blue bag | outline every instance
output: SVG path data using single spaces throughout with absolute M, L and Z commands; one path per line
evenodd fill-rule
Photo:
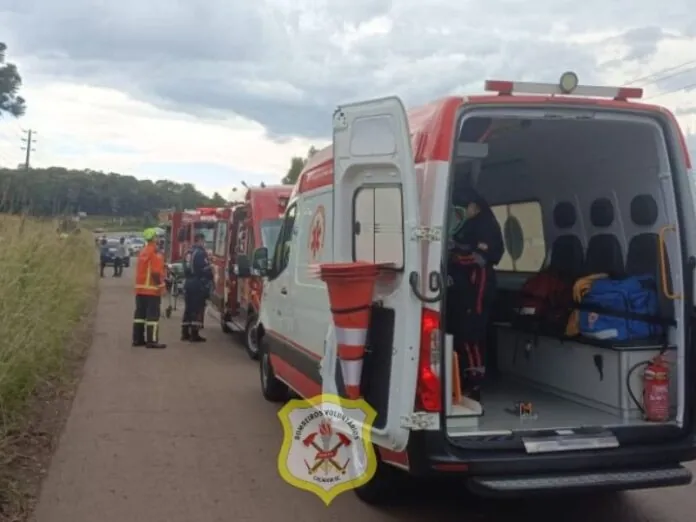
M 655 278 L 650 276 L 639 276 L 619 280 L 601 279 L 594 281 L 590 290 L 583 298 L 580 306 L 579 317 L 580 334 L 599 339 L 609 339 L 621 341 L 659 337 L 664 332 L 659 322 L 659 306 Z M 655 322 L 649 322 L 650 316 Z

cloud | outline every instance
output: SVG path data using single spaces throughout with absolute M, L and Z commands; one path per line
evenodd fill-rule
M 594 0 L 582 3 L 559 1 L 476 0 L 454 3 L 443 0 L 322 0 L 235 2 L 220 0 L 179 2 L 127 0 L 115 3 L 72 0 L 51 4 L 37 0 L 27 0 L 4 15 L 22 53 L 33 56 L 47 74 L 115 87 L 165 108 L 224 117 L 233 113 L 261 123 L 272 136 L 303 135 L 311 138 L 329 135 L 330 113 L 339 102 L 396 92 L 412 104 L 464 87 L 479 88 L 485 75 L 547 80 L 556 78 L 563 69 L 573 68 L 587 81 L 599 81 L 598 68 L 612 54 L 626 66 L 647 66 L 662 42 L 687 36 L 694 28 L 693 10 L 685 0 L 672 1 L 668 6 L 623 0 L 610 4 Z
M 581 3 L 564 0 L 427 0 L 259 0 L 255 2 L 136 0 L 113 2 L 73 0 L 52 3 L 41 0 L 0 3 L 0 26 L 27 82 L 30 118 L 40 118 L 43 133 L 56 143 L 81 142 L 87 158 L 101 157 L 125 168 L 156 162 L 225 164 L 243 172 L 282 174 L 291 155 L 302 153 L 310 143 L 323 143 L 330 135 L 330 116 L 338 103 L 398 93 L 410 106 L 447 94 L 480 92 L 485 78 L 555 81 L 563 70 L 575 70 L 583 83 L 621 84 L 696 57 L 696 15 L 690 2 L 680 0 L 659 4 L 646 0 L 586 1 Z M 694 65 L 643 83 L 648 97 L 682 111 L 682 121 L 693 124 L 690 109 L 696 105 L 682 88 L 696 83 L 696 61 Z

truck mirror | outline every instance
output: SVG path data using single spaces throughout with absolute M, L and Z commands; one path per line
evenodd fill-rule
M 251 276 L 251 266 L 250 261 L 248 256 L 244 254 L 238 254 L 237 258 L 236 269 L 236 273 L 237 277 L 241 278 L 245 278 Z
M 268 270 L 268 247 L 258 247 L 254 252 L 252 258 L 252 267 L 259 272 L 262 276 L 266 274 Z

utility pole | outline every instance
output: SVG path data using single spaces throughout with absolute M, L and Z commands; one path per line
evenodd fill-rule
M 30 161 L 31 153 L 36 151 L 31 147 L 37 142 L 33 137 L 36 132 L 31 129 L 22 131 L 28 136 L 26 138 L 22 138 L 22 141 L 26 143 L 26 146 L 21 149 L 26 151 L 24 168 L 28 171 L 30 168 Z

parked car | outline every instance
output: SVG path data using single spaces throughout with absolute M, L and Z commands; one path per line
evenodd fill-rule
M 111 239 L 107 239 L 108 253 L 106 263 L 107 266 L 113 265 L 117 254 L 120 242 L 119 239 L 109 238 Z M 130 257 L 126 256 L 123 260 L 123 267 L 130 267 Z
M 143 239 L 135 237 L 128 241 L 128 247 L 130 255 L 133 256 L 138 255 L 142 249 L 146 245 Z

